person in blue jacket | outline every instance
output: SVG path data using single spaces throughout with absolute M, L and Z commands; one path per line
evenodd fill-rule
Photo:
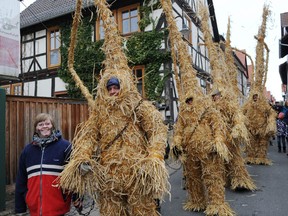
M 15 200 L 15 215 L 22 215 L 26 212 L 28 207 L 31 216 L 60 216 L 70 211 L 71 200 L 72 194 L 63 191 L 58 186 L 55 180 L 62 171 L 69 158 L 71 150 L 71 146 L 70 142 L 62 138 L 61 132 L 55 129 L 54 122 L 50 114 L 45 113 L 41 113 L 36 116 L 34 123 L 34 127 L 35 131 L 33 137 L 33 141 L 24 148 L 20 156 L 18 170 L 16 179 Z M 79 204 L 76 208 L 81 205 L 77 199 L 77 204 Z

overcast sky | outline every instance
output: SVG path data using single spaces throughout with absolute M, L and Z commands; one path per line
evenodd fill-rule
M 20 2 L 20 13 L 22 11 L 32 3 L 36 0 L 22 0 L 22 2 Z
M 278 45 L 281 34 L 280 23 L 280 13 L 288 12 L 287 0 L 243 0 L 239 1 L 235 0 L 213 0 L 219 33 L 225 37 L 227 29 L 228 18 L 230 15 L 231 23 L 231 42 L 232 46 L 242 50 L 245 49 L 248 54 L 253 57 L 254 64 L 255 62 L 255 55 L 256 41 L 253 35 L 257 35 L 258 29 L 262 21 L 262 12 L 264 4 L 268 4 L 271 11 L 271 14 L 268 20 L 266 42 L 270 50 L 269 57 L 269 67 L 266 85 L 268 91 L 270 91 L 277 101 L 282 99 L 281 81 L 279 73 L 279 65 L 285 61 L 287 61 L 287 57 L 279 59 L 279 45 Z M 36 0 L 23 0 L 20 4 L 20 9 L 21 11 L 35 1 Z
M 270 49 L 269 58 L 269 67 L 266 85 L 268 91 L 270 91 L 277 101 L 282 99 L 281 81 L 279 73 L 279 65 L 285 61 L 287 61 L 287 57 L 285 58 L 279 59 L 279 40 L 281 36 L 280 19 L 280 13 L 288 12 L 288 7 L 287 0 L 273 0 L 269 1 L 259 0 L 243 0 L 239 1 L 223 0 L 213 0 L 219 32 L 220 34 L 225 36 L 227 29 L 228 18 L 230 15 L 231 23 L 231 42 L 232 46 L 241 49 L 245 49 L 248 54 L 253 57 L 254 64 L 255 62 L 255 58 L 257 41 L 253 38 L 257 33 L 262 21 L 262 15 L 263 7 L 265 3 L 269 6 L 271 13 L 267 23 L 267 33 L 265 41 Z

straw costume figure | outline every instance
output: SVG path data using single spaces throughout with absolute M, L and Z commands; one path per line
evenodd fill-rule
M 112 17 L 112 13 L 108 8 L 106 0 L 95 0 L 99 15 L 103 21 L 105 33 L 105 41 L 103 47 L 106 57 L 103 63 L 105 67 L 100 81 L 97 87 L 97 96 L 95 101 L 86 96 L 91 107 L 91 113 L 89 119 L 80 126 L 73 141 L 73 149 L 70 161 L 60 176 L 60 186 L 64 189 L 77 192 L 83 196 L 87 191 L 96 201 L 100 208 L 100 215 L 106 216 L 110 215 L 133 216 L 143 215 L 152 216 L 160 215 L 156 210 L 155 199 L 164 199 L 164 195 L 169 193 L 170 186 L 168 180 L 168 173 L 165 167 L 164 158 L 167 135 L 167 129 L 163 122 L 160 112 L 149 102 L 142 99 L 136 88 L 132 74 L 121 46 L 122 40 L 118 32 L 117 27 Z M 73 50 L 75 46 L 75 41 L 77 26 L 80 20 L 81 0 L 78 0 L 72 29 L 69 58 L 69 69 L 73 76 L 77 78 L 77 74 L 73 69 Z M 78 85 L 85 94 L 85 87 L 78 81 Z M 116 92 L 111 87 L 116 88 Z
M 177 121 L 174 130 L 174 135 L 171 152 L 181 154 L 180 158 L 184 168 L 184 175 L 186 179 L 186 186 L 188 193 L 188 199 L 184 205 L 184 210 L 197 211 L 201 211 L 205 210 L 205 215 L 234 215 L 233 211 L 225 200 L 225 190 L 223 176 L 223 161 L 229 159 L 229 151 L 224 143 L 225 127 L 219 112 L 212 107 L 212 100 L 203 94 L 196 78 L 196 72 L 191 63 L 191 59 L 186 46 L 176 25 L 172 11 L 172 1 L 160 0 L 166 17 L 170 34 L 171 51 L 173 59 L 175 76 L 177 83 L 177 88 L 180 99 L 180 109 Z M 177 64 L 177 57 L 178 57 L 181 74 L 181 81 L 180 83 Z
M 245 103 L 243 107 L 243 112 L 247 119 L 247 127 L 250 133 L 250 146 L 246 147 L 246 163 L 257 164 L 270 165 L 271 161 L 267 157 L 268 145 L 270 137 L 276 132 L 276 125 L 275 123 L 276 113 L 269 104 L 263 93 L 267 77 L 268 65 L 269 49 L 264 41 L 266 34 L 266 26 L 267 18 L 269 15 L 269 11 L 268 7 L 264 4 L 263 10 L 261 27 L 259 29 L 257 38 L 256 55 L 256 63 L 255 72 L 252 77 L 251 84 L 251 89 L 248 100 Z M 264 49 L 266 49 L 266 58 L 264 61 Z
M 204 35 L 205 43 L 208 49 L 211 68 L 211 73 L 214 81 L 211 95 L 213 99 L 215 108 L 221 112 L 222 119 L 225 123 L 227 131 L 225 142 L 231 154 L 231 157 L 229 161 L 225 163 L 225 173 L 224 177 L 226 182 L 226 186 L 230 186 L 232 190 L 239 189 L 255 190 L 256 187 L 245 166 L 244 160 L 241 154 L 241 150 L 240 146 L 242 142 L 249 143 L 249 138 L 248 131 L 245 124 L 246 117 L 243 114 L 238 101 L 239 90 L 237 86 L 237 70 L 234 63 L 234 59 L 232 55 L 232 49 L 230 45 L 230 21 L 228 24 L 227 37 L 225 49 L 225 55 L 219 45 L 213 42 L 208 23 L 209 17 L 207 9 L 202 5 L 200 9 L 202 29 Z

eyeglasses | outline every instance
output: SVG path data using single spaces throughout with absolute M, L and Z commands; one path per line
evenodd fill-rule
M 39 122 L 37 125 L 37 127 L 42 127 L 46 126 L 47 127 L 52 125 L 51 122 Z

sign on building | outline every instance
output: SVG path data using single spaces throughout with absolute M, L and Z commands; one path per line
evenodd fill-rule
M 20 71 L 20 48 L 19 50 L 20 42 L 20 2 L 15 0 L 0 0 L 0 6 L 1 4 L 0 11 L 0 78 L 4 76 L 4 77 L 8 76 L 17 77 Z

